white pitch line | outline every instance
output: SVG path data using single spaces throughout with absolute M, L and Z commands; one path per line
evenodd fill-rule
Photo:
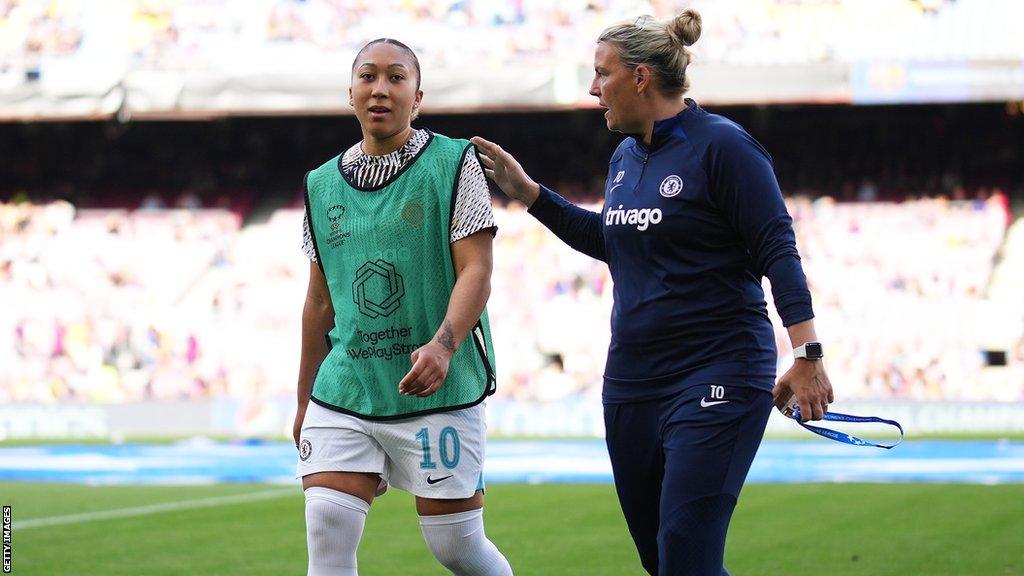
M 294 488 L 269 490 L 236 495 L 189 500 L 110 510 L 31 519 L 13 523 L 12 530 L 22 530 L 49 526 L 75 524 L 107 519 L 133 517 L 169 512 L 218 506 L 274 499 L 290 495 L 298 495 L 302 492 Z

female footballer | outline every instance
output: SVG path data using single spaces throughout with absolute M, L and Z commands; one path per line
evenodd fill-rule
M 773 405 L 787 406 L 795 394 L 802 419 L 821 419 L 833 397 L 815 334 L 810 295 L 796 249 L 793 229 L 767 152 L 740 126 L 682 97 L 688 87 L 686 69 L 692 54 L 686 49 L 701 36 L 700 14 L 688 9 L 665 24 L 647 16 L 606 29 L 598 38 L 591 93 L 605 110 L 607 129 L 627 134 L 610 159 L 602 213 L 587 212 L 531 179 L 513 157 L 491 142 L 475 137 L 486 173 L 508 195 L 529 207 L 529 212 L 570 246 L 608 264 L 613 280 L 612 332 L 603 382 L 606 435 L 618 498 L 643 566 L 651 575 L 727 575 L 723 563 L 727 527 Z M 799 358 L 775 385 L 776 348 L 761 285 L 763 275 L 770 279 L 775 302 Z
M 494 226 L 486 180 L 472 145 L 411 126 L 423 97 L 419 61 L 410 48 L 394 39 L 377 39 L 362 47 L 352 66 L 351 102 L 362 131 L 362 141 L 306 174 L 306 252 L 312 261 L 305 304 L 294 438 L 300 455 L 297 468 L 305 493 L 309 576 L 356 576 L 356 553 L 371 502 L 389 484 L 414 493 L 424 539 L 436 559 L 455 575 L 511 576 L 510 563 L 485 535 L 483 521 L 484 399 L 494 391 L 493 354 L 485 305 L 489 297 Z

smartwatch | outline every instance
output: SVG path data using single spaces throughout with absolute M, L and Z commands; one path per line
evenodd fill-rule
M 793 352 L 796 359 L 819 360 L 823 358 L 823 349 L 821 343 L 817 342 L 808 342 L 795 348 Z

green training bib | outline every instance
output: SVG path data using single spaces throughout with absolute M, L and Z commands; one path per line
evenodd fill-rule
M 473 406 L 495 391 L 493 354 L 487 310 L 452 358 L 446 380 L 437 392 L 426 398 L 401 396 L 397 385 L 413 365 L 409 354 L 431 340 L 445 317 L 456 278 L 450 244 L 450 228 L 459 174 L 466 153 L 473 153 L 469 142 L 432 134 L 416 158 L 387 185 L 371 189 L 356 187 L 341 174 L 339 155 L 306 175 L 306 209 L 318 261 L 326 279 L 335 313 L 335 325 L 327 336 L 331 348 L 316 374 L 311 399 L 326 407 L 369 419 L 392 419 Z

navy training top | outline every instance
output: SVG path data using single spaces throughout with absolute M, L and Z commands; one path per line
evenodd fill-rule
M 760 279 L 765 275 L 771 281 L 775 304 L 786 327 L 813 318 L 811 298 L 796 248 L 792 220 L 786 209 L 769 154 L 740 126 L 724 117 L 706 112 L 689 98 L 685 109 L 674 117 L 656 122 L 650 147 L 633 137 L 624 138 L 611 158 L 605 188 L 605 202 L 601 215 L 578 207 L 544 186 L 529 212 L 573 248 L 608 263 L 614 286 L 610 345 L 605 369 L 603 399 L 610 403 L 641 401 L 673 394 L 695 384 L 753 386 L 770 390 L 774 382 L 777 353 Z

